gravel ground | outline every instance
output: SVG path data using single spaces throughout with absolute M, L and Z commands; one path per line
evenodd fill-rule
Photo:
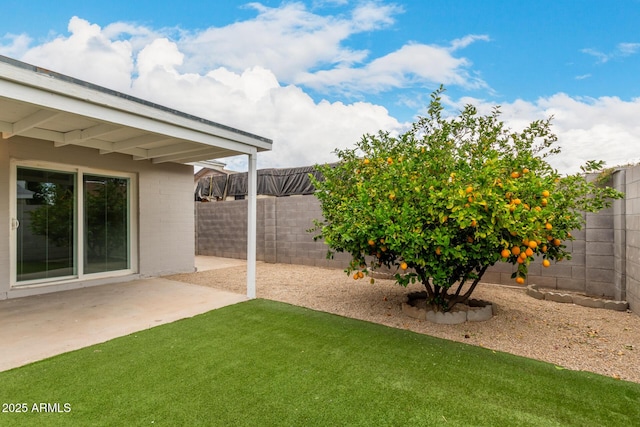
M 366 279 L 355 281 L 341 270 L 296 265 L 257 263 L 257 297 L 269 299 L 421 333 L 549 362 L 567 369 L 589 371 L 621 379 L 640 383 L 640 317 L 630 312 L 620 312 L 538 300 L 526 295 L 524 289 L 480 283 L 472 297 L 492 302 L 497 305 L 497 314 L 491 320 L 455 325 L 441 325 L 410 318 L 401 312 L 402 298 L 410 291 L 423 289 L 419 286 L 404 288 L 389 280 L 377 280 L 373 286 Z M 246 267 L 242 266 L 170 276 L 166 278 L 246 294 Z

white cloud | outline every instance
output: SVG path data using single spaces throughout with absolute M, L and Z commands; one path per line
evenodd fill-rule
M 14 58 L 21 57 L 28 47 L 32 40 L 28 35 L 24 34 L 14 35 L 16 34 L 7 34 L 0 39 L 0 54 L 6 56 Z
M 302 3 L 287 3 L 278 8 L 270 8 L 253 2 L 251 6 L 259 12 L 256 18 L 217 28 L 210 28 L 198 33 L 184 36 L 177 42 L 188 57 L 185 65 L 189 71 L 199 71 L 224 66 L 236 72 L 255 66 L 259 66 L 272 70 L 281 81 L 291 82 L 298 73 L 326 64 L 348 64 L 361 61 L 366 57 L 367 52 L 347 48 L 341 44 L 346 38 L 365 27 L 371 29 L 384 25 L 390 18 L 371 11 L 369 16 L 360 16 L 357 21 L 329 16 L 321 16 L 307 11 Z
M 402 8 L 394 4 L 381 4 L 380 2 L 368 1 L 357 6 L 352 13 L 352 23 L 351 25 L 356 32 L 365 31 L 371 31 L 385 26 L 392 25 L 394 22 L 393 16 L 404 11 Z
M 195 74 L 181 74 L 170 66 L 149 67 L 144 66 L 133 86 L 135 95 L 205 118 L 273 139 L 274 143 L 273 151 L 259 155 L 259 167 L 288 167 L 308 165 L 336 160 L 332 152 L 336 148 L 343 148 L 354 145 L 364 133 L 373 133 L 381 129 L 398 130 L 403 126 L 382 107 L 367 103 L 342 104 L 324 101 L 317 103 L 297 86 L 281 86 L 272 72 L 260 67 L 255 67 L 238 74 L 224 68 L 215 69 L 203 76 Z M 246 164 L 246 158 L 227 159 L 230 169 L 243 169 Z M 145 51 L 145 62 L 150 60 L 150 52 Z
M 160 69 L 172 73 L 177 77 L 177 72 L 175 68 L 183 63 L 184 55 L 178 49 L 176 45 L 165 38 L 154 40 L 149 44 L 139 51 L 137 58 L 137 67 L 139 78 L 149 75 L 156 69 Z
M 534 102 L 518 100 L 500 105 L 501 119 L 512 129 L 521 130 L 534 120 L 544 119 L 553 116 L 552 131 L 559 137 L 558 144 L 562 150 L 561 154 L 549 158 L 549 162 L 562 173 L 576 173 L 587 160 L 604 160 L 608 166 L 622 165 L 640 161 L 640 123 L 636 120 L 640 113 L 640 98 L 627 101 L 615 97 L 585 98 L 574 98 L 562 93 L 545 98 L 541 98 Z M 487 101 L 471 98 L 462 98 L 456 101 L 443 97 L 445 104 L 453 110 L 458 110 L 467 104 L 474 104 L 480 113 L 485 114 L 489 113 L 495 104 Z
M 381 129 L 397 132 L 407 128 L 383 107 L 365 102 L 350 103 L 315 101 L 303 90 L 306 86 L 357 93 L 385 91 L 400 88 L 443 83 L 464 88 L 486 88 L 486 82 L 473 77 L 470 61 L 455 54 L 473 42 L 490 40 L 486 35 L 470 35 L 451 41 L 448 46 L 409 43 L 383 56 L 369 58 L 370 53 L 343 47 L 343 41 L 356 32 L 388 26 L 398 9 L 386 9 L 378 3 L 371 3 L 372 10 L 354 9 L 351 17 L 320 16 L 308 11 L 299 3 L 287 3 L 275 9 L 253 3 L 257 18 L 193 34 L 168 29 L 156 30 L 129 23 L 113 23 L 103 28 L 76 17 L 69 21 L 68 33 L 31 47 L 32 40 L 26 35 L 4 37 L 0 44 L 1 51 L 33 64 L 124 92 L 220 123 L 274 139 L 274 152 L 259 155 L 259 167 L 290 167 L 335 160 L 332 150 L 354 145 L 364 133 L 373 133 Z M 555 115 L 554 128 L 564 152 L 553 165 L 565 172 L 573 172 L 588 159 L 605 159 L 611 166 L 637 160 L 640 153 L 640 125 L 636 125 L 640 112 L 640 99 L 625 101 L 615 98 L 582 99 L 558 94 L 531 102 L 519 100 L 502 104 L 503 117 L 513 128 L 520 129 L 533 120 Z M 487 113 L 493 103 L 471 98 L 451 99 L 443 97 L 450 107 L 472 102 Z M 631 44 L 618 46 L 620 51 L 632 55 L 640 47 Z M 231 167 L 242 167 L 243 160 L 231 159 Z
M 402 46 L 400 49 L 382 57 L 373 60 L 363 67 L 338 67 L 328 70 L 303 73 L 296 79 L 296 83 L 310 87 L 320 91 L 326 90 L 346 93 L 379 92 L 415 85 L 456 85 L 468 88 L 487 87 L 486 83 L 477 77 L 472 77 L 468 71 L 470 63 L 467 59 L 454 57 L 448 48 L 437 46 L 413 43 Z
M 485 35 L 476 35 L 472 34 L 459 39 L 456 39 L 451 42 L 451 46 L 450 50 L 455 51 L 464 48 L 477 41 L 490 41 L 489 36 Z
M 619 43 L 614 50 L 608 53 L 605 53 L 593 48 L 586 48 L 581 50 L 581 52 L 593 56 L 598 59 L 598 63 L 605 63 L 613 59 L 630 56 L 636 54 L 640 49 L 640 43 Z
M 125 40 L 111 40 L 104 34 L 99 26 L 74 16 L 69 22 L 68 29 L 70 33 L 69 37 L 60 36 L 49 42 L 30 48 L 22 55 L 21 60 L 33 64 L 46 67 L 54 71 L 74 77 L 89 80 L 94 83 L 125 92 L 128 89 L 133 69 L 132 51 L 130 43 Z

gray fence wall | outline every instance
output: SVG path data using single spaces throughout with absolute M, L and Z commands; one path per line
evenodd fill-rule
M 628 301 L 633 310 L 640 315 L 640 166 L 613 173 L 613 186 L 626 193 L 626 199 L 615 202 L 612 207 L 597 214 L 587 214 L 585 229 L 573 232 L 575 241 L 566 242 L 572 252 L 572 260 L 555 263 L 544 269 L 539 261 L 531 264 L 527 281 L 547 288 L 579 291 L 590 295 Z M 327 246 L 321 241 L 313 241 L 313 234 L 306 231 L 313 226 L 313 220 L 322 217 L 319 201 L 313 196 L 291 196 L 276 198 L 263 198 L 257 200 L 257 259 L 265 262 L 297 264 L 341 268 L 345 268 L 351 258 L 346 254 L 336 254 L 334 259 L 326 260 Z M 237 258 L 246 258 L 247 212 L 247 200 L 196 203 L 196 254 Z M 498 263 L 486 272 L 482 281 L 501 284 L 515 284 L 510 276 L 515 267 L 505 263 Z
M 336 254 L 335 259 L 326 259 L 328 247 L 321 241 L 314 241 L 312 233 L 306 231 L 313 227 L 313 220 L 322 217 L 320 205 L 315 196 L 291 196 L 276 198 L 258 198 L 257 203 L 257 260 L 272 263 L 286 263 L 329 267 L 344 268 L 351 258 L 346 254 Z M 222 202 L 196 203 L 196 254 L 235 258 L 246 258 L 247 214 L 247 200 L 236 200 Z

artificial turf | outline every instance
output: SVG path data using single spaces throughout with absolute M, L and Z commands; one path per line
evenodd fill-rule
M 0 404 L 27 405 L 27 412 L 0 412 L 0 425 L 115 425 L 324 426 L 485 425 L 489 426 L 546 425 L 613 426 L 638 425 L 640 418 L 640 385 L 589 373 L 558 369 L 554 365 L 454 342 L 266 300 L 253 300 L 69 353 L 0 374 Z M 47 408 L 58 412 L 34 412 L 34 403 L 37 409 Z

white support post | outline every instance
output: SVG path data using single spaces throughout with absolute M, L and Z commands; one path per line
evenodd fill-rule
M 251 299 L 256 299 L 256 257 L 257 217 L 257 149 L 253 148 L 251 153 L 248 156 L 248 211 L 247 254 L 247 297 Z

